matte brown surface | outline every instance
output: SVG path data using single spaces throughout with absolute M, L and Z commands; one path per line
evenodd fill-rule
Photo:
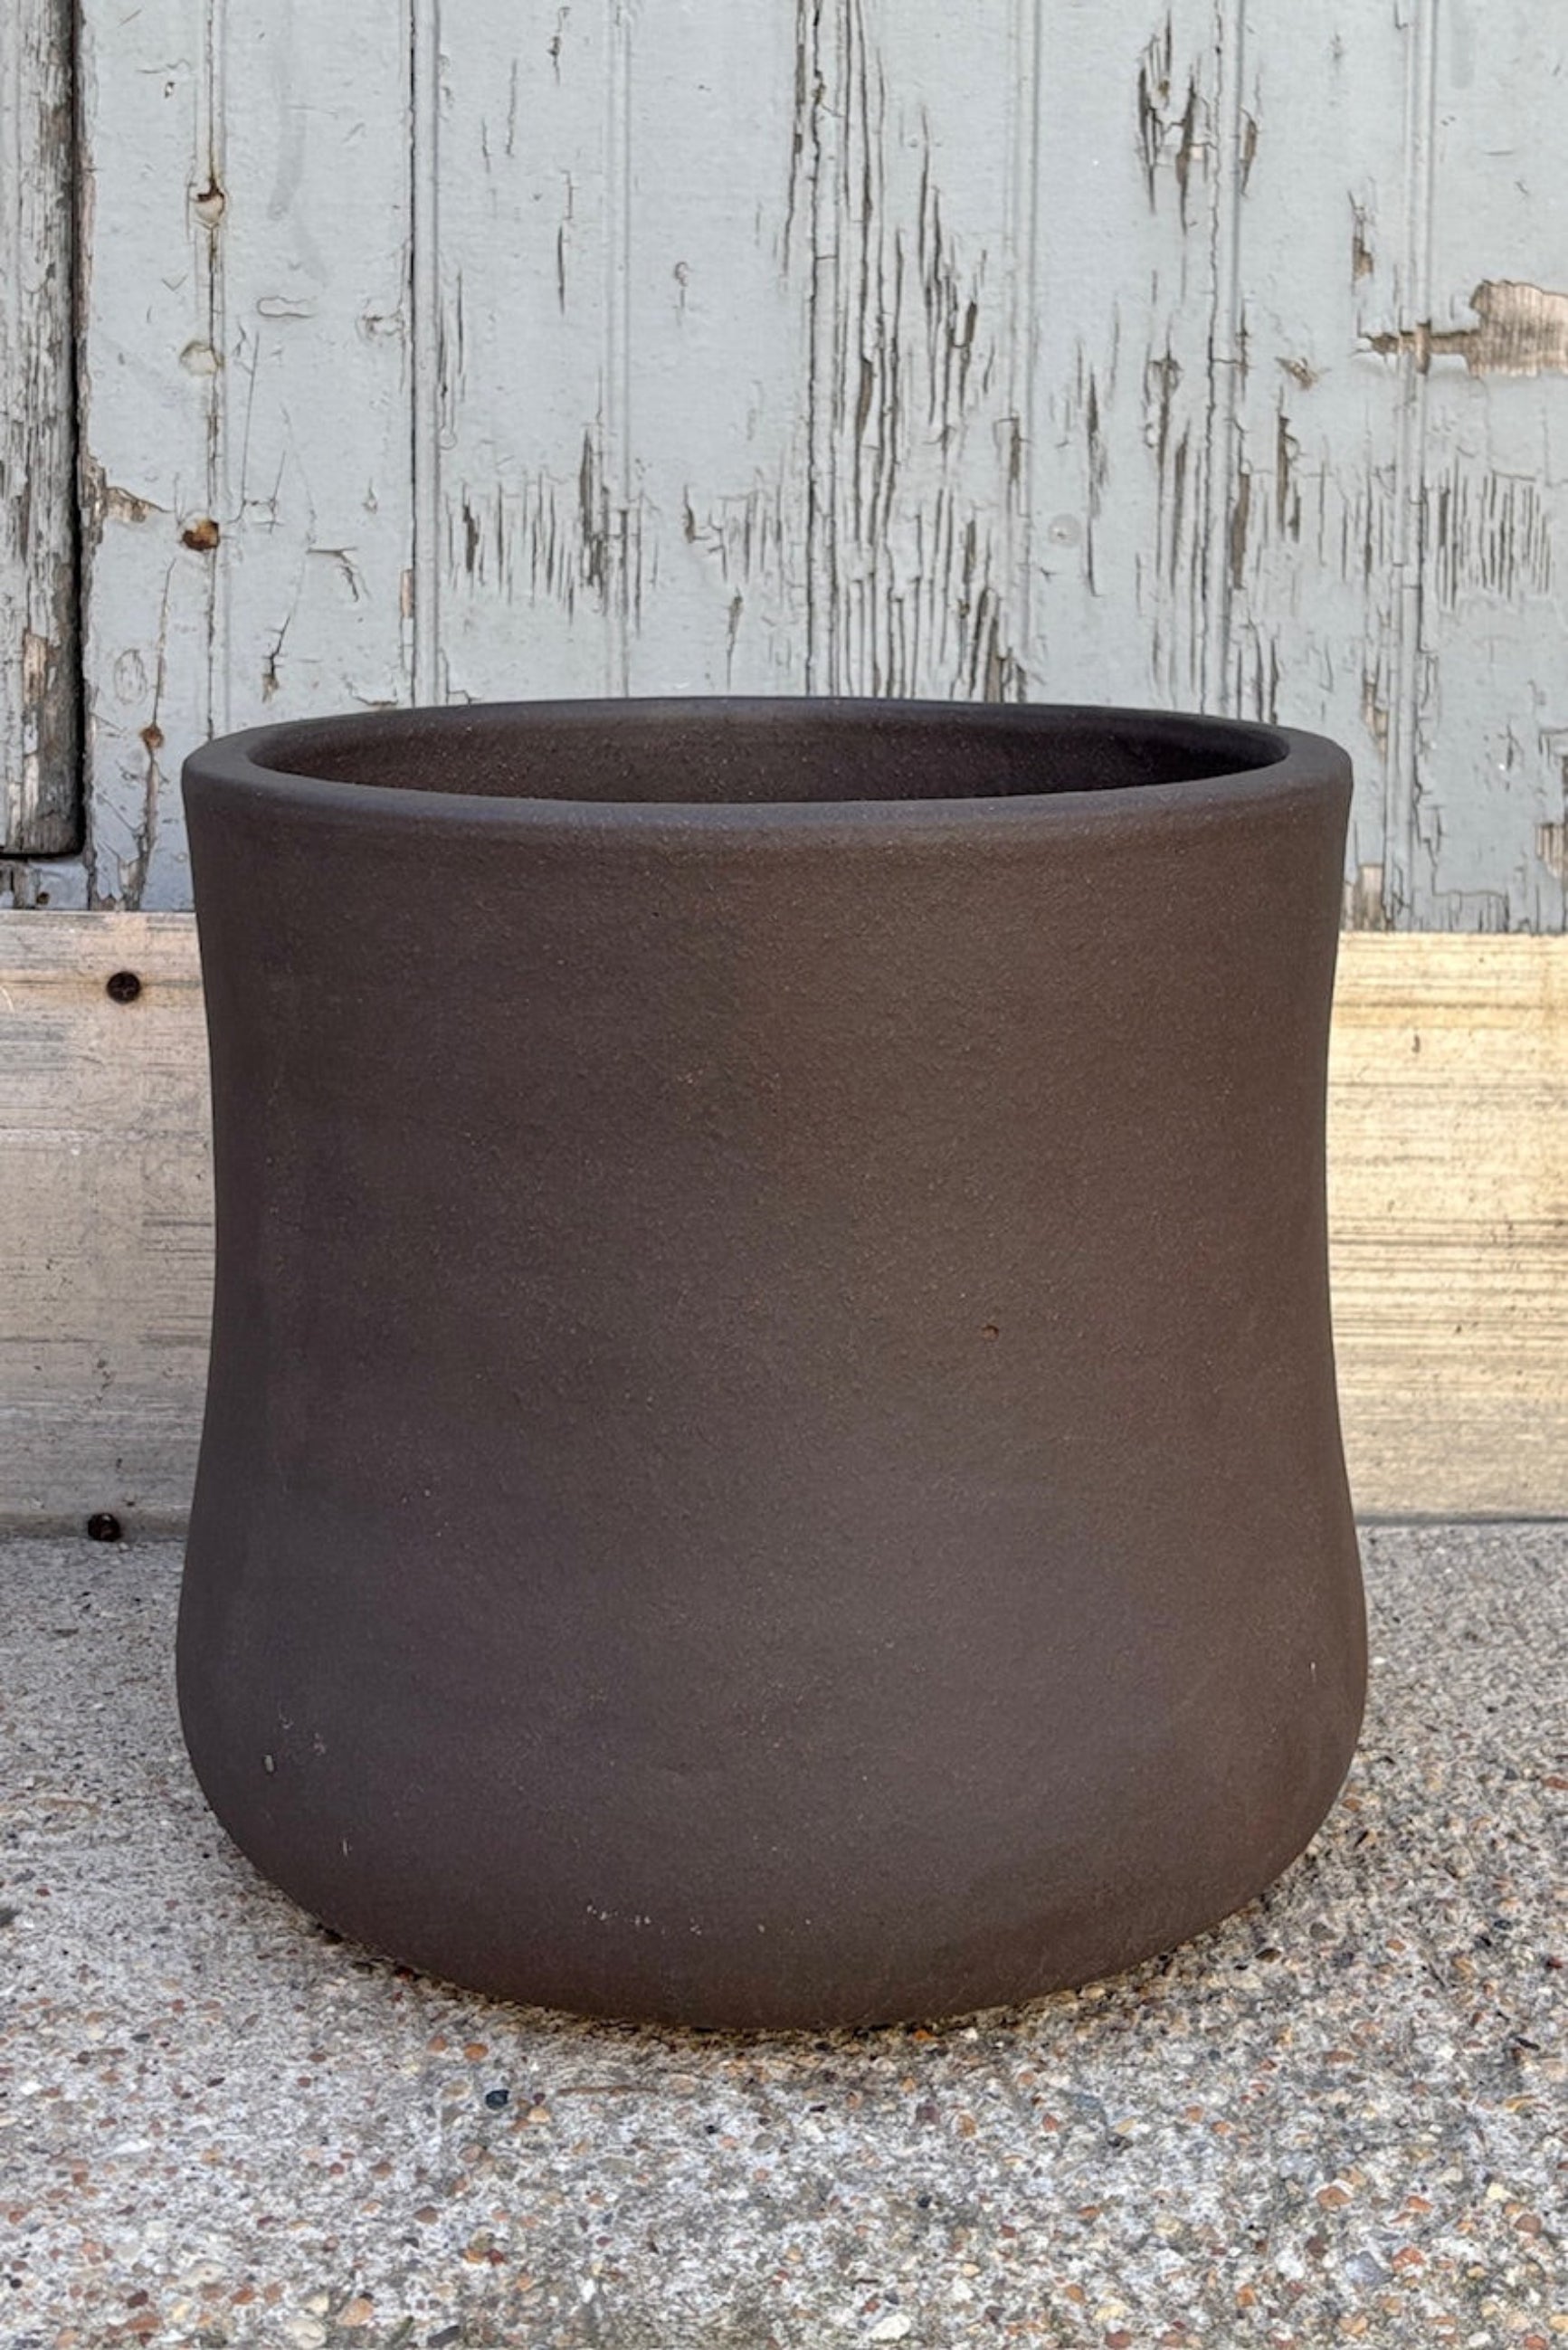
M 1338 1439 L 1327 1305 L 1321 1121 L 1349 767 L 1316 738 L 1186 718 L 1010 707 L 681 702 L 441 712 L 263 731 L 200 752 L 185 771 L 213 1064 L 219 1259 L 212 1374 L 180 1628 L 181 1697 L 192 1759 L 216 1812 L 253 1860 L 333 1926 L 462 1982 L 588 2012 L 774 2026 L 950 2013 L 1103 1974 L 1176 1942 L 1253 1895 L 1303 1845 L 1334 1795 L 1356 1735 L 1364 1679 L 1363 1604 Z

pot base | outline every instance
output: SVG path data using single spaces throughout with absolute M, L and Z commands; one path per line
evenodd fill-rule
M 179 1629 L 181 1704 L 193 1762 L 220 1819 L 265 1874 L 341 1931 L 462 1984 L 583 2012 L 760 2029 L 876 2022 L 1017 2002 L 1165 1950 L 1252 1898 L 1302 1849 L 1335 1794 L 1358 1725 L 1366 1649 L 1358 1564 L 1339 1440 L 1327 1296 L 1323 1098 L 1349 779 L 1344 754 L 1310 736 L 1180 715 L 955 705 L 687 702 L 431 711 L 262 731 L 196 753 L 185 785 L 213 1058 L 218 1251 L 211 1375 Z

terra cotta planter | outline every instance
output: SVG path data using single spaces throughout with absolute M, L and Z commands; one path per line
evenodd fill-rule
M 766 2028 L 921 2017 L 1020 2000 L 1164 1951 L 1255 1896 L 1303 1846 L 1342 1782 L 1363 1702 L 1364 1613 L 1336 1415 L 1324 1252 L 1324 1073 L 1350 774 L 1342 752 L 1307 734 L 1178 715 L 1020 706 L 675 701 L 473 707 L 275 726 L 213 743 L 184 771 L 213 1060 L 219 1256 L 210 1385 L 179 1630 L 180 1694 L 191 1756 L 217 1815 L 256 1865 L 323 1921 L 421 1968 L 483 1990 L 586 2012 Z

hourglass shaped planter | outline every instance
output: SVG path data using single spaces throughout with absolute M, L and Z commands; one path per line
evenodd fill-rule
M 1305 1845 L 1345 1772 L 1363 1702 L 1364 1614 L 1337 1420 L 1325 1270 L 1324 1077 L 1350 774 L 1343 753 L 1312 735 L 1189 716 L 1022 706 L 701 700 L 467 707 L 269 727 L 211 744 L 184 771 L 213 1074 L 218 1262 L 209 1395 L 179 1628 L 180 1695 L 192 1759 L 216 1814 L 256 1865 L 323 1921 L 464 1985 L 584 2012 L 756 2028 L 880 2022 L 1012 2002 L 1162 1952 L 1255 1896 Z

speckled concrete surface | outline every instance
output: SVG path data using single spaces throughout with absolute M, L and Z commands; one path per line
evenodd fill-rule
M 1377 1530 L 1366 1537 L 1377 1668 L 1368 1730 L 1347 1794 L 1313 1847 L 1267 1898 L 1199 1943 L 1117 1981 L 946 2028 L 764 2041 L 602 2027 L 472 2000 L 410 1976 L 322 1933 L 259 1880 L 210 1822 L 182 1759 L 169 1670 L 178 1552 L 24 1543 L 1 1555 L 0 1698 L 0 2342 L 12 2350 L 102 2345 L 529 2345 L 531 2350 L 833 2350 L 833 2345 L 1303 2345 L 1345 2341 L 1568 2350 L 1568 2294 L 1558 2242 L 1564 2201 L 1563 1825 L 1568 1527 Z

